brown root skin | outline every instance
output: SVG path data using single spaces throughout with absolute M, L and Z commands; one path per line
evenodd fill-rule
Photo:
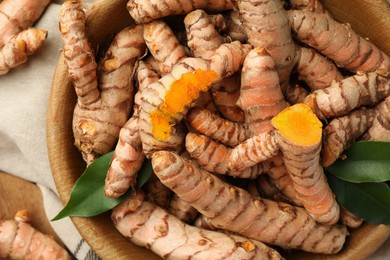
M 304 81 L 312 90 L 321 89 L 331 86 L 332 81 L 338 81 L 343 79 L 342 74 L 338 70 L 335 64 L 331 61 L 313 49 L 303 47 L 299 47 L 300 56 L 295 69 L 298 74 L 299 79 Z
M 390 142 L 390 97 L 388 97 L 380 103 L 376 108 L 378 114 L 374 121 L 372 125 L 364 135 L 362 139 L 366 140 Z
M 198 215 L 198 211 L 189 204 L 183 200 L 175 194 L 174 193 L 170 201 L 170 203 L 168 209 L 169 212 L 185 223 L 190 224 L 194 222 Z
M 252 46 L 257 47 L 264 48 L 269 54 L 275 62 L 275 68 L 278 74 L 280 81 L 280 85 L 284 94 L 289 83 L 290 75 L 296 61 L 296 48 L 292 37 L 286 10 L 284 10 L 282 2 L 273 0 L 259 1 L 237 0 L 237 5 L 243 24 L 243 26 L 248 36 L 248 41 Z
M 25 30 L 32 26 L 35 21 L 39 19 L 48 4 L 49 4 L 50 0 L 37 0 L 33 1 L 25 0 L 20 0 L 16 1 L 12 0 L 3 0 L 0 4 L 0 49 L 12 39 L 16 35 L 23 30 Z
M 289 0 L 290 5 L 292 10 L 307 10 L 312 12 L 317 13 L 329 14 L 327 10 L 324 7 L 319 0 Z
M 199 9 L 203 9 L 211 11 L 221 11 L 226 10 L 233 9 L 233 1 L 227 0 L 205 0 L 195 1 L 189 0 L 169 1 L 165 1 L 163 5 L 157 0 L 130 0 L 127 4 L 127 8 L 132 18 L 138 23 L 146 23 L 164 17 L 172 15 L 183 14 L 188 13 L 194 10 Z
M 304 104 L 297 104 L 287 108 L 272 119 L 272 123 L 275 128 L 276 138 L 283 155 L 284 164 L 293 182 L 294 188 L 303 205 L 313 219 L 320 223 L 331 225 L 338 222 L 340 209 L 328 184 L 320 162 L 321 141 L 322 133 L 322 124 L 308 106 Z
M 211 174 L 188 161 L 173 153 L 163 151 L 155 152 L 152 158 L 153 169 L 164 185 L 171 188 L 178 196 L 189 203 L 201 213 L 206 216 L 218 227 L 239 233 L 246 237 L 285 248 L 298 248 L 306 251 L 330 254 L 337 253 L 343 246 L 347 232 L 344 226 L 338 225 L 326 226 L 315 222 L 303 208 L 290 206 L 290 205 L 253 197 L 245 190 L 228 184 Z
M 288 16 L 290 21 L 290 25 L 297 39 L 319 51 L 325 56 L 333 60 L 339 66 L 355 72 L 371 72 L 379 70 L 390 71 L 390 57 L 380 50 L 370 42 L 357 34 L 352 30 L 349 24 L 341 24 L 336 21 L 326 14 L 316 13 L 305 10 L 293 10 L 288 12 Z
M 3 47 L 0 51 L 0 75 L 3 75 L 9 72 L 10 69 L 17 67 L 23 64 L 27 61 L 27 56 L 33 54 L 43 43 L 47 36 L 47 31 L 34 28 L 30 28 L 20 32 L 14 37 L 9 40 Z
M 14 220 L 4 220 L 0 221 L 0 258 L 9 259 L 39 259 L 48 260 L 57 259 L 70 260 L 71 258 L 67 251 L 58 244 L 53 238 L 38 231 L 29 224 L 29 214 L 25 209 L 17 212 Z
M 376 104 L 385 98 L 390 95 L 390 75 L 388 72 L 378 71 L 377 72 L 363 73 L 358 73 L 355 75 L 339 81 L 334 81 L 329 88 L 316 90 L 306 97 L 305 103 L 315 112 L 318 118 L 323 119 L 347 115 L 353 110 L 361 106 L 371 106 Z
M 158 255 L 162 257 L 176 259 L 232 259 L 283 259 L 277 251 L 260 242 L 236 235 L 229 235 L 218 232 L 211 231 L 188 225 L 161 208 L 147 201 L 143 201 L 142 194 L 137 193 L 119 204 L 112 212 L 112 219 L 117 230 L 137 245 L 149 248 Z
M 186 120 L 194 129 L 200 133 L 209 137 L 215 141 L 217 141 L 230 147 L 234 147 L 249 138 L 249 134 L 247 130 L 244 125 L 232 122 L 224 119 L 215 114 L 212 113 L 205 109 L 197 108 L 193 108 L 188 112 L 186 116 Z
M 273 59 L 264 48 L 259 48 L 259 47 L 250 51 L 245 58 L 241 74 L 241 85 L 240 96 L 236 104 L 245 112 L 245 122 L 252 136 L 273 130 L 270 120 L 287 106 L 279 84 L 279 78 L 275 68 L 275 64 Z
M 156 20 L 158 21 L 153 21 L 144 25 L 144 36 L 145 42 L 150 52 L 154 58 L 158 65 L 160 73 L 163 75 L 168 73 L 172 70 L 173 66 L 179 62 L 182 59 L 186 57 L 186 53 L 184 48 L 179 42 L 171 28 L 164 22 L 160 20 Z M 161 43 L 165 43 L 162 46 Z
M 295 85 L 290 85 L 287 90 L 285 96 L 286 101 L 291 105 L 293 105 L 299 103 L 303 103 L 305 99 L 309 94 L 310 92 L 305 88 L 298 84 L 293 84 Z
M 327 167 L 334 163 L 341 155 L 344 150 L 348 148 L 350 144 L 356 140 L 365 133 L 367 129 L 371 126 L 374 120 L 377 116 L 375 109 L 367 109 L 364 107 L 353 111 L 349 114 L 345 116 L 336 118 L 331 121 L 324 129 L 322 151 L 321 149 L 321 154 L 322 166 Z
M 170 189 L 163 185 L 159 179 L 153 174 L 148 180 L 143 187 L 143 191 L 144 190 L 146 194 L 145 193 L 146 200 L 155 204 L 160 207 L 164 208 L 168 208 L 172 195 L 172 193 Z
M 110 151 L 115 147 L 121 127 L 125 124 L 129 117 L 133 101 L 134 92 L 133 87 L 133 78 L 128 76 L 133 74 L 134 67 L 137 60 L 144 55 L 146 47 L 144 42 L 142 26 L 127 27 L 117 34 L 99 65 L 100 78 L 97 78 L 97 65 L 91 48 L 85 33 L 85 15 L 81 1 L 65 1 L 61 8 L 60 15 L 60 29 L 64 43 L 64 54 L 68 68 L 70 78 L 75 88 L 78 99 L 74 112 L 73 121 L 73 130 L 76 146 L 81 152 L 85 161 L 89 164 L 97 157 Z

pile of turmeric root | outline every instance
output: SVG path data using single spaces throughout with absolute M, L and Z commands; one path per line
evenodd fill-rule
M 101 59 L 97 61 L 85 31 L 85 14 L 81 0 L 65 0 L 60 13 L 60 29 L 64 43 L 63 51 L 71 80 L 78 97 L 73 119 L 75 143 L 87 164 L 111 150 L 115 150 L 106 178 L 105 193 L 107 197 L 116 198 L 135 186 L 136 178 L 145 158 L 151 159 L 154 175 L 141 190 L 136 191 L 112 211 L 112 219 L 116 228 L 134 243 L 151 249 L 161 257 L 176 259 L 283 259 L 274 248 L 297 249 L 316 253 L 335 254 L 342 249 L 349 229 L 359 227 L 363 221 L 338 205 L 334 195 L 327 182 L 323 167 L 329 166 L 343 155 L 343 151 L 355 140 L 390 141 L 390 58 L 370 42 L 353 31 L 349 25 L 336 22 L 317 0 L 235 0 L 164 1 L 152 0 L 130 0 L 126 6 L 135 23 L 117 34 Z M 174 25 L 164 17 L 176 15 Z

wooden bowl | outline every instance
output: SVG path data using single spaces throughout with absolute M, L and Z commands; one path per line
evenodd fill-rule
M 61 53 L 55 72 L 51 88 L 48 106 L 47 123 L 47 138 L 50 164 L 55 183 L 62 202 L 66 204 L 70 196 L 71 189 L 77 179 L 84 170 L 85 166 L 80 154 L 73 144 L 73 135 L 71 126 L 74 106 L 76 102 L 76 97 L 73 86 L 69 81 L 63 55 Z M 328 0 L 321 1 L 334 16 L 336 20 L 350 23 L 355 30 L 361 35 L 368 38 L 390 56 L 390 7 L 386 0 L 352 0 L 348 1 Z M 104 259 L 160 259 L 155 254 L 148 250 L 137 246 L 133 244 L 116 231 L 111 221 L 109 212 L 96 217 L 86 218 L 72 217 L 73 222 L 80 233 L 95 252 Z M 93 46 L 97 46 L 126 26 L 130 25 L 132 21 L 126 9 L 127 0 L 112 1 L 108 0 L 97 0 L 93 9 L 89 12 L 87 22 L 87 30 Z M 288 253 L 287 258 L 312 259 L 360 259 L 365 258 L 375 252 L 390 235 L 390 228 L 383 225 L 370 225 L 366 224 L 352 233 L 343 249 L 339 254 L 332 256 L 315 255 L 306 253 Z

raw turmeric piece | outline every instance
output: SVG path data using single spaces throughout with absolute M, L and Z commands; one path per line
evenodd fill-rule
M 248 42 L 254 47 L 264 48 L 269 55 L 271 56 L 275 63 L 275 68 L 278 74 L 280 81 L 280 85 L 284 94 L 289 82 L 291 72 L 294 66 L 296 57 L 296 49 L 295 44 L 292 38 L 286 11 L 283 6 L 283 3 L 279 0 L 266 0 L 262 1 L 244 0 L 237 1 L 237 5 L 242 22 L 248 38 Z
M 390 142 L 390 97 L 387 97 L 387 98 L 377 105 L 376 109 L 378 114 L 376 118 L 374 120 L 371 126 L 368 130 L 364 135 L 362 139 L 366 140 Z
M 138 117 L 134 116 L 133 115 L 121 129 L 119 135 L 119 139 L 114 152 L 105 181 L 105 196 L 112 198 L 116 198 L 122 195 L 131 187 L 135 187 L 137 174 L 141 167 L 144 160 L 144 155 L 142 149 L 142 145 L 138 130 Z
M 0 221 L 0 258 L 9 259 L 40 259 L 47 260 L 58 259 L 68 260 L 72 259 L 66 250 L 59 245 L 53 238 L 40 232 L 30 225 L 28 213 L 26 210 L 21 210 L 16 213 L 15 220 L 4 220 Z
M 39 19 L 48 4 L 49 4 L 50 0 L 37 0 L 33 1 L 25 0 L 3 0 L 0 4 L 0 49 L 22 30 L 25 30 L 32 26 L 35 21 Z
M 270 131 L 256 135 L 250 138 L 233 148 L 230 155 L 229 164 L 229 168 L 234 171 L 241 171 L 248 167 L 250 167 L 275 156 L 279 151 L 278 144 L 273 131 Z
M 235 235 L 229 235 L 188 225 L 161 208 L 149 202 L 143 200 L 143 194 L 137 191 L 137 194 L 129 198 L 114 208 L 111 216 L 114 224 L 118 231 L 137 245 L 149 248 L 162 258 L 177 259 L 255 259 L 283 259 L 277 251 L 267 246 L 261 242 Z
M 311 252 L 331 254 L 337 253 L 343 246 L 348 229 L 341 225 L 321 225 L 309 216 L 305 209 L 251 196 L 246 190 L 230 185 L 188 161 L 173 153 L 164 151 L 155 152 L 152 158 L 152 166 L 155 173 L 166 186 L 171 188 L 178 196 L 189 203 L 202 214 L 209 218 L 216 227 L 236 232 L 246 237 L 285 248 L 297 248 Z
M 225 17 L 227 25 L 227 35 L 233 40 L 237 40 L 241 42 L 246 42 L 248 37 L 247 37 L 240 14 L 237 10 L 232 10 L 228 12 L 228 13 Z
M 297 104 L 287 108 L 272 119 L 272 123 L 276 130 L 276 136 L 280 148 L 283 154 L 284 164 L 294 184 L 294 188 L 308 213 L 318 222 L 328 225 L 338 223 L 340 209 L 328 184 L 320 162 L 321 141 L 322 133 L 322 124 L 308 106 L 304 104 Z
M 306 10 L 292 10 L 288 12 L 291 27 L 297 39 L 317 50 L 327 57 L 334 61 L 339 66 L 353 71 L 370 72 L 379 70 L 390 71 L 390 57 L 380 50 L 373 44 L 357 34 L 353 31 L 349 24 L 341 24 L 336 21 L 326 14 L 316 13 Z
M 19 32 L 15 37 L 10 39 L 3 47 L 0 51 L 0 75 L 8 73 L 10 69 L 19 66 L 27 61 L 27 56 L 33 54 L 43 43 L 47 36 L 47 31 L 34 28 L 29 28 L 29 29 Z
M 249 134 L 247 130 L 244 125 L 232 122 L 224 119 L 215 114 L 212 113 L 205 109 L 197 108 L 193 108 L 186 114 L 186 121 L 197 131 L 202 134 L 211 138 L 212 139 L 230 147 L 234 147 L 249 138 Z
M 322 89 L 330 86 L 333 80 L 338 81 L 343 79 L 342 74 L 338 70 L 335 64 L 331 61 L 320 54 L 313 49 L 309 48 L 301 47 L 299 49 L 299 58 L 298 62 L 296 66 L 296 71 L 298 74 L 298 79 L 303 80 L 310 88 L 314 90 L 318 89 Z
M 287 203 L 291 205 L 295 205 L 289 200 L 289 198 L 285 196 L 281 190 L 276 187 L 275 183 L 273 183 L 270 177 L 266 174 L 256 177 L 258 178 L 247 187 L 248 192 L 250 192 L 252 196 L 258 196 L 264 199 L 267 199 L 272 200 L 276 202 L 280 202 Z M 259 193 L 256 195 L 254 195 L 254 191 L 255 192 Z
M 341 155 L 344 150 L 348 148 L 350 144 L 362 136 L 371 125 L 376 117 L 376 113 L 375 109 L 368 109 L 364 107 L 361 108 L 353 111 L 349 114 L 345 116 L 339 117 L 332 120 L 324 129 L 322 151 L 321 149 L 321 154 L 322 166 L 327 167 L 334 163 Z
M 97 67 L 91 47 L 85 34 L 85 15 L 81 0 L 68 0 L 63 3 L 60 13 L 60 29 L 64 43 L 64 54 L 70 78 L 75 88 L 78 99 L 74 112 L 73 123 L 73 130 L 76 146 L 81 152 L 85 161 L 89 164 L 98 156 L 106 153 L 113 149 L 118 139 L 120 129 L 128 120 L 131 110 L 134 92 L 133 80 L 132 76 L 136 61 L 144 55 L 146 48 L 143 37 L 143 30 L 142 26 L 127 27 L 117 34 L 100 64 L 100 76 L 97 80 Z
M 287 106 L 279 84 L 279 78 L 275 68 L 275 64 L 272 57 L 267 52 L 264 48 L 255 48 L 248 53 L 244 62 L 241 74 L 241 87 L 240 96 L 236 104 L 245 112 L 245 122 L 252 136 L 255 135 L 273 130 L 270 120 Z
M 203 9 L 211 11 L 221 11 L 231 9 L 233 9 L 233 5 L 232 1 L 228 0 L 201 0 L 197 1 L 189 0 L 168 0 L 162 3 L 158 0 L 130 0 L 127 4 L 127 8 L 132 18 L 138 23 L 145 23 L 164 17 L 172 15 L 183 14 L 188 13 L 194 10 L 199 9 Z
M 226 119 L 233 122 L 241 123 L 245 123 L 245 113 L 237 104 L 240 94 L 240 83 L 241 85 L 240 73 L 237 73 L 232 76 L 221 80 L 214 84 L 213 85 L 210 90 L 212 94 L 213 99 L 217 107 L 220 114 Z
M 221 36 L 213 25 L 211 18 L 205 11 L 201 10 L 196 10 L 189 13 L 185 16 L 184 23 L 186 30 L 188 42 L 187 43 L 194 56 L 199 58 L 208 59 L 214 54 L 216 49 L 222 44 L 228 42 L 228 39 Z
M 197 163 L 205 169 L 210 172 L 226 175 L 239 178 L 245 178 L 254 179 L 259 175 L 264 173 L 264 168 L 259 164 L 255 165 L 251 167 L 248 167 L 241 171 L 232 171 L 229 167 L 229 162 L 231 150 L 222 144 L 213 141 L 207 137 L 203 135 L 199 135 L 192 133 L 188 133 L 186 136 L 186 149 L 191 156 L 191 157 L 195 159 Z
M 177 134 L 173 126 L 182 120 L 190 108 L 194 105 L 194 101 L 199 97 L 200 92 L 207 91 L 213 82 L 222 78 L 230 76 L 239 70 L 245 56 L 251 47 L 238 42 L 228 43 L 220 46 L 212 57 L 208 60 L 197 58 L 185 58 L 175 65 L 170 73 L 165 75 L 158 81 L 148 86 L 142 93 L 142 102 L 140 114 L 140 121 L 141 139 L 143 143 L 143 149 L 148 157 L 155 150 L 178 150 Z
M 171 28 L 164 22 L 159 20 L 144 24 L 144 36 L 145 42 L 148 48 L 153 56 L 159 67 L 160 73 L 164 75 L 171 71 L 173 66 L 186 56 L 186 53 L 184 48 L 179 42 Z
M 323 89 L 319 89 L 313 92 L 306 98 L 305 103 L 310 106 L 317 116 L 321 119 L 346 115 L 356 108 L 363 106 L 375 105 L 385 98 L 390 95 L 390 73 L 379 71 L 378 72 L 364 73 L 358 73 L 355 75 L 333 83 L 327 88 Z

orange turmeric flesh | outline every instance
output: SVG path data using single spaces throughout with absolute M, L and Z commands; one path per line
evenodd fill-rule
M 316 116 L 313 112 L 310 107 L 302 103 L 301 103 L 288 107 L 282 111 L 276 116 L 272 119 L 272 123 L 275 128 L 287 139 L 292 142 L 298 145 L 306 146 L 310 146 L 319 143 L 321 139 L 322 135 L 322 123 Z
M 207 91 L 209 86 L 218 78 L 218 74 L 214 70 L 209 70 L 205 71 L 200 69 L 198 69 L 193 72 L 189 72 L 182 74 L 180 78 L 172 83 L 164 98 L 165 100 L 163 104 L 160 109 L 174 117 L 179 113 L 183 111 L 190 103 L 197 99 L 202 91 Z
M 219 76 L 215 71 L 211 70 L 204 71 L 206 70 L 197 69 L 196 71 L 183 73 L 180 78 L 172 82 L 164 97 L 164 101 L 160 108 L 151 114 L 151 121 L 153 128 L 152 132 L 155 139 L 162 141 L 167 140 L 170 136 L 172 126 L 183 117 L 183 112 L 189 108 L 191 104 L 198 98 L 201 92 L 207 91 L 209 87 Z

